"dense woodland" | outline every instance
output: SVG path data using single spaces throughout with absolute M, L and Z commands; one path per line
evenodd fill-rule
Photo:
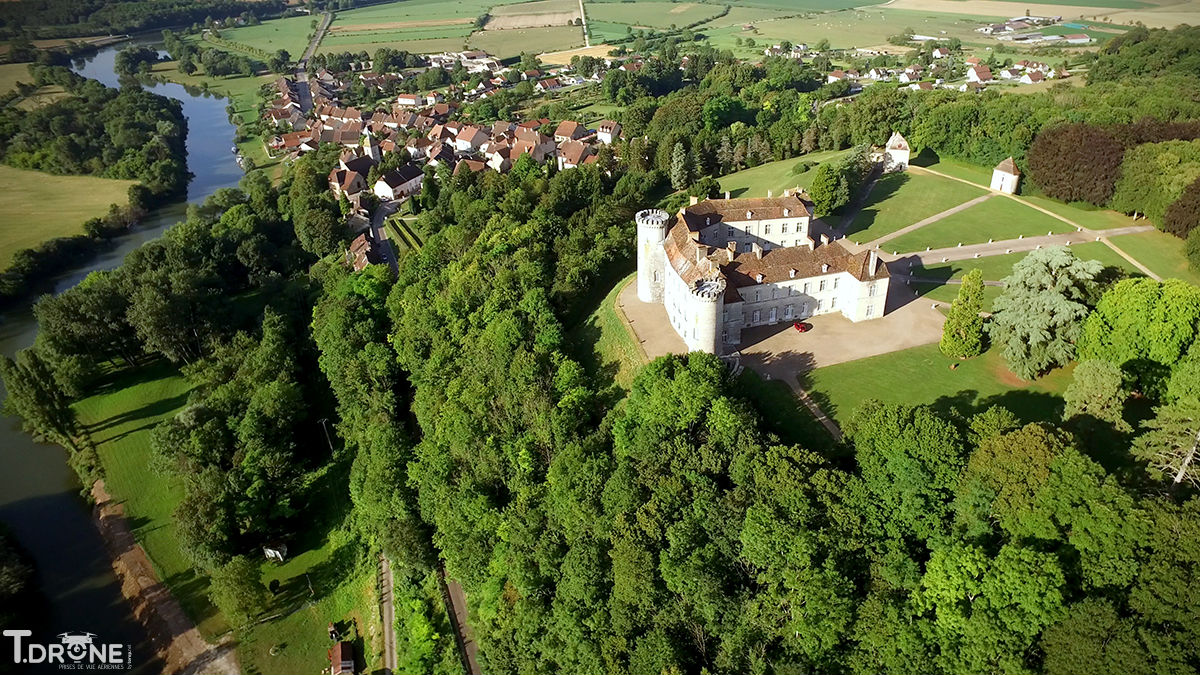
M 256 1 L 234 0 L 123 0 L 115 2 L 104 0 L 15 0 L 0 4 L 0 37 L 22 36 L 39 38 L 74 37 L 83 35 L 132 33 L 158 28 L 202 22 L 213 17 L 237 16 L 246 12 L 262 17 L 280 14 L 284 4 L 275 0 Z

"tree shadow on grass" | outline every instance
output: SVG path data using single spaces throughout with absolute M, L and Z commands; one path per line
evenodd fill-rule
M 93 435 L 118 426 L 144 419 L 160 417 L 182 406 L 187 402 L 189 394 L 185 392 L 176 396 L 154 401 L 135 409 L 117 414 L 88 426 L 86 430 Z M 122 436 L 130 432 L 126 431 Z
M 898 172 L 885 175 L 878 179 L 866 199 L 871 206 L 864 207 L 855 217 L 845 230 L 845 235 L 853 239 L 853 235 L 867 230 L 873 225 L 882 209 L 879 205 L 900 190 L 911 178 L 905 173 Z M 859 241 L 860 244 L 866 241 Z
M 950 416 L 956 416 L 965 420 L 994 406 L 999 406 L 1012 412 L 1022 424 L 1042 422 L 1051 422 L 1056 423 L 1061 419 L 1063 403 L 1061 398 L 1052 394 L 1024 389 L 1019 389 L 980 398 L 978 390 L 966 389 L 950 395 L 941 396 L 931 403 L 930 407 L 940 414 Z

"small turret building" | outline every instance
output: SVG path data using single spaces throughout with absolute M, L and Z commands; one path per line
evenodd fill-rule
M 637 213 L 638 298 L 644 302 L 663 303 L 672 326 L 691 350 L 722 354 L 740 349 L 743 328 L 803 320 L 816 315 L 838 312 L 855 323 L 884 315 L 889 279 L 887 265 L 872 251 L 853 253 L 822 235 L 817 241 L 810 236 L 813 206 L 802 194 L 788 192 L 777 198 L 695 200 L 673 216 L 655 208 Z

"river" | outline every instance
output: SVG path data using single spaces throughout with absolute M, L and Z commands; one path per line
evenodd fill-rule
M 58 642 L 53 636 L 66 631 L 95 633 L 98 642 L 132 644 L 134 671 L 151 673 L 159 671 L 143 628 L 136 622 L 111 569 L 107 552 L 91 517 L 91 510 L 79 494 L 81 485 L 66 461 L 66 452 L 58 446 L 39 444 L 21 430 L 19 420 L 3 415 L 0 422 L 0 517 L 36 562 L 40 588 L 50 604 L 47 633 L 29 638 L 36 642 Z M 188 123 L 187 162 L 193 177 L 188 186 L 186 199 L 154 209 L 141 223 L 84 266 L 66 272 L 55 279 L 55 293 L 74 286 L 91 271 L 116 268 L 128 252 L 157 237 L 185 216 L 187 202 L 199 202 L 220 188 L 235 186 L 243 175 L 231 150 L 236 129 L 227 119 L 225 98 L 189 93 L 183 86 L 171 83 L 145 87 L 151 91 L 180 100 Z M 9 357 L 32 344 L 37 333 L 31 310 L 15 309 L 0 317 L 0 352 Z M 75 72 L 113 87 L 120 86 L 112 67 L 119 46 L 104 49 L 76 64 Z M 2 638 L 0 661 L 7 663 L 11 653 L 9 639 Z

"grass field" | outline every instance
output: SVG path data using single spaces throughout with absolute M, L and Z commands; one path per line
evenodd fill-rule
M 126 204 L 128 190 L 136 181 L 106 179 L 89 176 L 59 176 L 0 165 L 0 265 L 0 269 L 6 268 L 17 251 L 57 237 L 70 236 L 83 233 L 82 225 L 88 219 L 106 214 L 112 203 Z
M 786 383 L 778 380 L 764 380 L 752 370 L 744 369 L 735 382 L 740 393 L 753 405 L 763 422 L 763 428 L 778 435 L 784 443 L 799 444 L 810 450 L 826 450 L 832 448 L 832 439 L 827 431 L 798 399 Z
M 221 38 L 227 40 L 257 48 L 273 54 L 277 50 L 286 49 L 294 60 L 300 58 L 308 44 L 310 35 L 313 31 L 312 23 L 320 20 L 317 16 L 297 16 L 265 21 L 258 25 L 247 26 L 223 30 L 220 33 Z
M 814 12 L 821 12 L 841 10 L 856 7 L 880 4 L 885 0 L 737 0 L 729 3 L 736 6 L 754 7 L 784 10 L 796 10 Z
M 952 180 L 927 174 L 907 173 L 893 173 L 883 177 L 876 183 L 865 206 L 847 229 L 847 235 L 854 241 L 862 243 L 873 240 L 982 195 L 986 191 Z
M 1087 203 L 1067 203 L 1041 196 L 1027 195 L 1021 195 L 1025 200 L 1066 218 L 1088 229 L 1099 230 L 1130 226 L 1135 224 L 1129 216 L 1111 210 L 1099 208 Z
M 935 279 L 959 279 L 971 270 L 978 269 L 982 271 L 984 279 L 990 281 L 1001 281 L 1011 273 L 1013 265 L 1028 255 L 1028 251 L 1009 254 L 957 261 L 933 265 L 914 267 L 908 272 L 913 276 Z M 1138 269 L 1102 242 L 1092 241 L 1073 245 L 1068 248 L 1081 260 L 1098 260 L 1107 267 L 1120 268 L 1133 275 L 1142 275 Z
M 39 88 L 31 95 L 14 103 L 14 106 L 26 111 L 69 97 L 69 95 L 60 86 L 53 85 Z M 15 90 L 18 82 L 32 83 L 34 79 L 29 73 L 28 64 L 20 63 L 16 64 L 0 64 L 0 94 L 5 94 Z
M 106 488 L 115 499 L 122 502 L 136 538 L 142 544 L 158 573 L 206 638 L 213 638 L 228 629 L 228 625 L 206 597 L 207 581 L 196 574 L 190 562 L 181 551 L 172 515 L 179 501 L 179 491 L 168 480 L 151 469 L 150 435 L 153 426 L 178 412 L 185 404 L 190 387 L 181 375 L 168 365 L 162 364 L 120 375 L 102 392 L 79 401 L 75 406 L 79 418 L 96 444 L 105 473 Z
M 1152 231 L 1113 237 L 1112 242 L 1155 273 L 1165 278 L 1178 278 L 1200 286 L 1200 273 L 1189 269 L 1184 250 L 1184 242 L 1175 236 L 1157 231 Z
M 988 242 L 990 240 L 1000 241 L 1025 236 L 1044 235 L 1048 232 L 1061 233 L 1076 231 L 1073 227 L 1055 218 L 1006 197 L 996 196 L 882 244 L 885 249 L 902 252 L 923 251 L 928 247 L 933 249 Z
M 850 150 L 809 153 L 800 157 L 771 162 L 729 174 L 719 179 L 722 190 L 730 191 L 732 197 L 765 197 L 769 189 L 777 196 L 787 189 L 799 186 L 806 188 L 810 185 L 817 164 L 849 154 Z M 804 172 L 795 171 L 799 166 L 806 163 L 814 167 Z
M 691 2 L 668 3 L 639 0 L 634 2 L 606 3 L 584 3 L 589 22 L 596 21 L 664 29 L 674 25 L 680 27 L 715 17 L 721 12 L 720 5 Z
M 1073 366 L 1059 369 L 1032 383 L 1024 382 L 1010 372 L 997 351 L 990 351 L 979 357 L 965 361 L 949 359 L 940 353 L 938 345 L 931 344 L 878 356 L 816 369 L 807 375 L 805 385 L 827 414 L 843 425 L 862 402 L 873 398 L 893 403 L 930 404 L 941 411 L 955 410 L 966 415 L 998 403 L 1008 408 L 1024 422 L 1059 420 L 1062 402 L 1061 394 L 1069 383 Z M 958 369 L 949 369 L 953 363 L 958 363 Z
M 396 47 L 416 52 L 460 50 L 474 29 L 468 24 L 443 25 L 370 31 L 359 31 L 329 34 L 322 40 L 318 51 L 324 53 L 374 51 L 382 47 Z M 440 45 L 446 45 L 444 49 L 439 49 Z
M 571 343 L 579 346 L 578 355 L 581 363 L 598 382 L 606 385 L 611 383 L 625 392 L 630 390 L 634 376 L 644 362 L 644 353 L 629 329 L 617 314 L 616 305 L 617 297 L 626 284 L 634 282 L 634 275 L 630 274 L 615 285 L 599 304 L 596 309 L 572 330 Z
M 10 91 L 15 90 L 17 82 L 21 81 L 29 83 L 33 83 L 33 78 L 31 77 L 26 63 L 16 63 L 14 64 L 0 64 L 0 94 L 4 94 Z

